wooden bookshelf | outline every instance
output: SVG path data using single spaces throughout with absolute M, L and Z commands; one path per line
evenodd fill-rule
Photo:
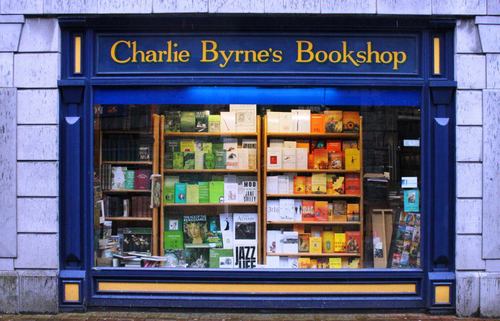
M 153 165 L 153 162 L 151 161 L 102 161 L 102 164 L 121 165 L 149 165 L 149 166 Z
M 337 199 L 355 198 L 359 198 L 362 196 L 358 195 L 342 194 L 337 195 L 331 194 L 266 194 L 267 198 L 316 198 Z
M 268 256 L 278 256 L 285 257 L 283 256 L 296 257 L 360 257 L 360 253 L 353 253 L 339 252 L 337 253 L 320 253 L 316 254 L 308 253 L 267 253 Z
M 333 174 L 340 173 L 338 174 L 355 173 L 360 173 L 360 171 L 353 171 L 341 169 L 268 169 L 267 172 L 270 173 L 278 173 L 276 174 L 283 173 L 324 173 L 329 174 L 329 173 Z
M 104 130 L 103 129 L 102 134 L 107 135 L 152 135 L 152 132 L 148 131 L 132 130 Z
M 284 138 L 307 139 L 316 139 L 320 138 L 325 139 L 356 139 L 361 136 L 357 133 L 267 133 L 267 138 Z
M 260 134 L 259 133 L 243 132 L 223 133 L 219 132 L 166 132 L 165 131 L 164 136 L 169 137 L 189 138 L 196 137 L 229 137 L 233 138 L 240 137 L 256 137 Z
M 129 222 L 140 221 L 144 221 L 148 222 L 153 220 L 153 218 L 151 217 L 105 217 L 105 220 L 108 221 L 118 221 Z
M 341 222 L 331 221 L 267 221 L 268 226 L 269 225 L 296 225 L 294 224 L 301 225 L 325 225 L 329 226 L 342 225 L 360 225 L 360 222 L 356 221 Z
M 167 203 L 162 206 L 165 207 L 239 207 L 244 206 L 251 207 L 255 207 L 259 205 L 258 203 L 246 203 L 242 202 L 236 203 L 237 202 L 233 203 Z
M 251 174 L 255 175 L 259 172 L 257 170 L 245 169 L 210 169 L 190 170 L 165 169 L 163 172 L 165 174 L 220 174 Z
M 130 189 L 129 189 L 118 189 L 114 190 L 104 190 L 103 193 L 113 194 L 128 193 L 151 193 L 151 190 Z

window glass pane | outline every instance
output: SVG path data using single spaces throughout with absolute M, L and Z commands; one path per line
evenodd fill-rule
M 405 107 L 356 107 L 285 105 L 99 105 L 95 106 L 94 136 L 95 200 L 94 222 L 95 250 L 95 266 L 181 268 L 336 269 L 379 268 L 415 268 L 420 266 L 420 109 Z

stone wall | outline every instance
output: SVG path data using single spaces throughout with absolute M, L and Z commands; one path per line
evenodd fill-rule
M 132 14 L 193 13 L 324 14 L 457 16 L 456 35 L 457 125 L 456 129 L 457 145 L 456 155 L 457 167 L 456 231 L 457 313 L 461 315 L 481 314 L 487 316 L 500 316 L 500 238 L 498 238 L 500 222 L 500 73 L 500 0 L 225 0 L 0 0 L 0 219 L 0 312 L 55 312 L 57 308 L 58 233 L 58 98 L 57 83 L 60 67 L 60 33 L 55 16 L 63 14 Z

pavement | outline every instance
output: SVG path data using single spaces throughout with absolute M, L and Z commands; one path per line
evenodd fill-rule
M 17 315 L 0 315 L 0 321 L 5 321 L 10 320 L 15 321 L 19 320 L 28 321 L 54 320 L 69 321 L 175 321 L 248 321 L 291 321 L 295 320 L 306 321 L 331 321 L 335 320 L 346 321 L 453 321 L 458 321 L 465 320 L 469 321 L 500 320 L 500 319 L 461 318 L 451 315 L 432 315 L 415 313 L 413 314 L 390 313 L 384 314 L 356 314 L 296 313 L 228 313 L 198 312 L 188 313 L 182 312 L 162 313 L 158 312 L 154 313 L 146 312 L 126 312 L 112 311 L 110 312 L 65 313 L 54 315 L 29 315 L 25 314 Z

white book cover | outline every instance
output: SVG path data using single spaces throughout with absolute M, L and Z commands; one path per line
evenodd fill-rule
M 282 167 L 282 148 L 267 147 L 267 168 L 270 169 L 281 169 Z
M 302 221 L 302 200 L 295 200 L 294 203 L 294 221 Z
M 234 213 L 233 220 L 234 225 L 233 228 L 235 232 L 234 245 L 234 264 L 236 268 L 255 268 L 257 264 L 257 238 L 258 224 L 257 220 L 258 216 L 257 213 Z
M 222 232 L 223 246 L 224 249 L 233 249 L 234 245 L 234 240 L 233 219 L 233 214 L 231 213 L 220 213 L 219 216 L 221 232 Z
M 243 138 L 242 141 L 241 147 L 243 148 L 250 149 L 257 149 L 257 140 L 255 139 Z
M 278 194 L 289 194 L 290 178 L 288 175 L 279 175 L 278 178 Z
M 284 269 L 288 268 L 289 264 L 288 266 L 288 257 L 286 256 L 280 256 L 279 267 L 280 269 Z
M 220 129 L 221 133 L 231 133 L 236 131 L 236 116 L 234 112 L 220 112 L 220 119 L 221 117 L 220 124 Z
M 238 168 L 241 169 L 249 169 L 249 149 L 245 148 L 237 148 Z
M 294 254 L 298 253 L 298 232 L 294 231 L 284 231 L 282 234 L 282 253 L 289 253 Z
M 275 133 L 279 132 L 280 128 L 280 112 L 275 112 L 267 110 L 267 129 L 268 133 Z
M 282 253 L 282 249 L 281 236 L 282 232 L 279 230 L 268 230 L 267 233 L 267 245 L 266 252 L 269 253 Z
M 127 170 L 127 168 L 118 166 L 119 167 L 112 167 L 112 184 L 111 188 L 114 190 L 120 189 L 124 189 L 125 187 L 125 173 Z
M 293 199 L 280 199 L 279 202 L 279 217 L 281 221 L 293 221 L 295 218 L 294 210 L 295 204 L 295 200 Z
M 280 268 L 280 257 L 278 256 L 266 256 L 266 268 Z
M 296 169 L 308 169 L 308 152 L 309 152 L 307 148 L 297 148 L 295 152 L 296 152 Z
M 280 132 L 285 133 L 292 132 L 292 116 L 291 112 L 281 112 L 280 115 Z
M 295 148 L 297 147 L 297 143 L 298 142 L 294 141 L 285 140 L 283 143 L 283 147 L 286 148 Z
M 282 151 L 282 167 L 285 169 L 295 169 L 296 167 L 296 148 L 283 148 Z
M 256 177 L 248 176 L 238 176 L 238 202 L 255 203 L 257 202 L 258 190 Z
M 235 175 L 225 175 L 224 178 L 224 202 L 227 203 L 233 203 L 238 202 L 238 183 L 237 176 Z
M 289 183 L 288 188 L 288 194 L 293 194 L 294 192 L 294 177 L 298 174 L 294 173 L 288 173 L 290 174 L 285 174 L 289 177 L 288 182 Z
M 257 169 L 257 143 L 256 139 L 251 139 L 243 138 L 242 141 L 241 147 L 248 150 L 248 169 L 252 170 Z
M 280 207 L 279 200 L 267 200 L 266 209 L 267 217 L 267 221 L 279 221 L 280 219 Z
M 283 148 L 284 146 L 284 140 L 282 139 L 270 139 L 269 143 L 269 147 L 278 148 Z
M 238 139 L 236 138 L 223 138 L 223 149 L 225 150 L 226 154 L 226 169 L 239 169 L 238 164 L 239 162 L 237 148 L 238 150 Z
M 267 193 L 270 194 L 278 194 L 279 192 L 279 183 L 278 176 L 267 176 L 267 187 L 266 185 Z
M 230 104 L 230 112 L 235 112 L 236 126 L 236 132 L 252 132 L 252 133 L 256 132 L 256 104 Z
M 293 269 L 297 269 L 298 267 L 298 258 L 296 257 L 288 257 L 287 260 L 287 268 Z
M 300 133 L 310 133 L 310 110 L 295 110 L 291 109 L 292 117 L 292 123 L 293 131 Z

